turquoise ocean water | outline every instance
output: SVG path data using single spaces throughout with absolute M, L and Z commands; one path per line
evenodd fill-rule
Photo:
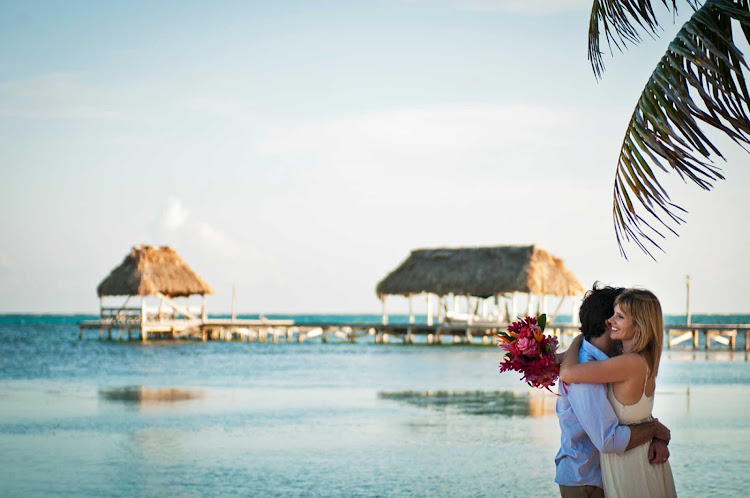
M 491 346 L 347 343 L 148 342 L 99 341 L 93 333 L 78 341 L 77 322 L 89 316 L 1 315 L 0 320 L 0 496 L 518 496 L 557 496 L 553 460 L 560 441 L 553 396 L 528 388 L 513 374 L 498 375 L 499 351 Z M 745 496 L 750 483 L 746 470 L 750 465 L 750 422 L 750 365 L 742 336 L 737 351 L 676 349 L 664 351 L 654 414 L 672 429 L 671 462 L 680 497 Z M 377 315 L 297 316 L 295 321 L 379 321 Z M 693 315 L 693 323 L 750 323 L 750 316 Z M 666 317 L 677 324 L 685 317 Z

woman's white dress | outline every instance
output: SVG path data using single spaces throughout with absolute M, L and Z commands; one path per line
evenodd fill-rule
M 663 464 L 654 465 L 649 462 L 648 457 L 649 442 L 620 454 L 601 454 L 601 467 L 604 491 L 607 498 L 613 498 L 676 497 L 676 491 L 669 461 Z M 650 420 L 653 406 L 654 397 L 643 394 L 640 400 L 632 405 L 624 405 L 618 401 L 614 395 L 612 384 L 609 384 L 607 390 L 608 398 L 621 424 L 635 424 Z

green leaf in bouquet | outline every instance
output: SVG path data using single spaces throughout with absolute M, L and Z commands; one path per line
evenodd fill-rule
M 542 331 L 544 331 L 546 325 L 546 321 L 547 319 L 546 314 L 542 314 L 538 316 L 537 322 Z

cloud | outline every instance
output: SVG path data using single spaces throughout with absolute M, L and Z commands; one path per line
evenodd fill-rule
M 369 169 L 376 172 L 418 175 L 433 175 L 458 169 L 480 173 L 505 169 L 523 173 L 525 166 L 539 165 L 553 172 L 563 156 L 570 158 L 573 165 L 580 161 L 577 157 L 581 134 L 593 119 L 579 110 L 526 105 L 498 105 L 469 104 L 407 108 L 367 113 L 293 125 L 274 130 L 254 145 L 261 155 L 304 165 L 308 169 L 312 164 L 321 171 L 327 170 L 344 175 L 353 170 L 362 175 Z
M 21 80 L 0 83 L 0 116 L 28 119 L 104 119 L 109 120 L 126 118 L 125 107 L 121 105 L 122 95 L 117 92 L 84 83 L 81 74 L 69 72 L 57 72 Z
M 462 10 L 484 12 L 503 12 L 527 14 L 540 15 L 548 15 L 571 11 L 584 11 L 591 8 L 591 0 L 447 0 L 449 6 Z M 407 0 L 409 3 L 416 4 L 432 3 L 432 0 Z
M 167 206 L 162 214 L 161 221 L 161 226 L 168 231 L 174 231 L 184 226 L 190 214 L 178 197 L 170 196 L 167 201 Z
M 572 11 L 586 10 L 590 8 L 591 4 L 590 0 L 521 0 L 457 0 L 455 3 L 460 7 L 466 10 L 481 11 L 493 11 L 538 14 L 553 14 L 561 12 Z
M 158 218 L 158 230 L 171 244 L 178 240 L 182 244 L 198 241 L 203 248 L 229 258 L 237 258 L 242 252 L 241 246 L 232 236 L 203 220 L 195 219 L 182 200 L 175 196 L 168 196 L 166 205 Z
M 36 120 L 102 120 L 127 123 L 135 121 L 152 122 L 156 120 L 167 122 L 174 127 L 174 119 L 184 120 L 188 115 L 195 115 L 202 119 L 207 116 L 225 119 L 229 117 L 245 121 L 253 108 L 253 102 L 244 97 L 233 97 L 232 90 L 210 84 L 194 81 L 177 88 L 156 85 L 144 86 L 135 82 L 128 83 L 121 81 L 109 83 L 91 82 L 91 74 L 85 72 L 61 71 L 15 80 L 0 82 L 0 117 Z
M 0 249 L 0 272 L 6 272 L 12 269 L 12 262 L 10 257 L 7 253 Z
M 235 258 L 241 255 L 242 251 L 240 245 L 229 235 L 205 222 L 198 222 L 196 226 L 198 235 L 204 243 L 213 249 L 217 250 L 226 255 Z

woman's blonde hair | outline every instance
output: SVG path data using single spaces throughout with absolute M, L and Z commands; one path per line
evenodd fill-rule
M 640 353 L 646 353 L 646 358 L 650 368 L 650 373 L 656 377 L 663 345 L 663 317 L 659 299 L 651 292 L 645 289 L 631 288 L 624 291 L 616 298 L 615 305 L 619 305 L 623 313 L 631 318 L 636 329 L 633 341 L 633 352 Z

